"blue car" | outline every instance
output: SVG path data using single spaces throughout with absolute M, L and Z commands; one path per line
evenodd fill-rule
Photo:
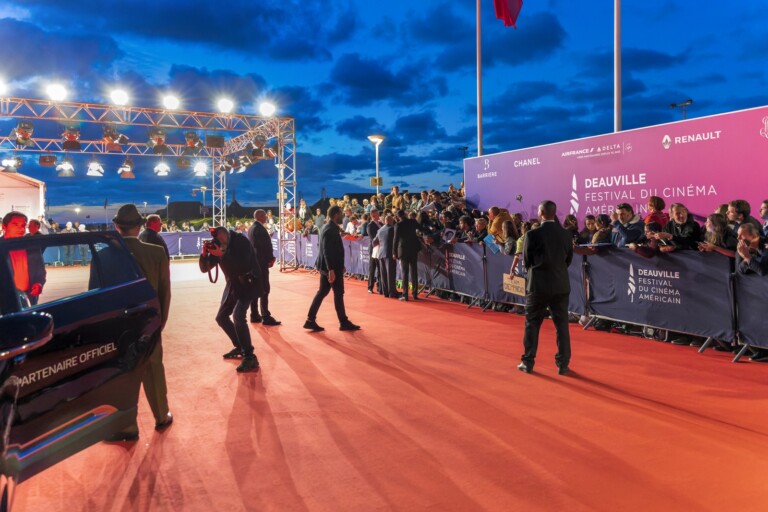
M 158 340 L 161 324 L 159 300 L 117 232 L 26 236 L 22 238 L 0 239 L 0 407 L 0 511 L 10 510 L 15 485 L 95 443 L 102 441 L 134 423 L 142 375 L 148 357 Z M 73 253 L 80 259 L 75 266 L 67 260 Z

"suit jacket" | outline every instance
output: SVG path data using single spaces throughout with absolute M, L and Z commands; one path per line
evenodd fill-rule
M 230 232 L 230 237 L 228 247 L 221 258 L 211 254 L 205 255 L 201 253 L 199 261 L 200 271 L 205 272 L 219 264 L 227 283 L 225 289 L 226 293 L 234 292 L 238 300 L 250 300 L 254 297 L 260 296 L 264 294 L 261 270 L 254 248 L 246 237 L 236 232 Z M 254 280 L 244 279 L 245 275 L 256 279 Z
M 392 258 L 394 254 L 393 250 L 394 248 L 394 235 L 395 233 L 394 226 L 386 224 L 377 230 L 376 237 L 379 247 L 379 259 Z
M 170 257 L 168 248 L 162 237 L 156 232 L 153 230 L 148 228 L 143 230 L 139 236 L 139 240 L 145 243 L 161 246 L 164 250 L 167 258 L 170 260 Z
M 400 258 L 416 258 L 422 247 L 421 237 L 417 234 L 421 227 L 419 223 L 413 219 L 406 218 L 398 222 L 394 228 L 394 233 L 393 252 Z
M 375 244 L 376 237 L 378 232 L 382 226 L 382 223 L 371 220 L 368 224 L 366 233 L 369 239 L 369 251 L 372 251 Z
M 267 269 L 274 258 L 272 240 L 265 227 L 259 221 L 254 221 L 252 225 L 248 230 L 247 237 L 256 251 L 256 256 L 259 264 L 262 270 Z
M 168 257 L 161 248 L 155 245 L 143 242 L 137 238 L 133 237 L 124 237 L 124 242 L 138 263 L 143 274 L 147 279 L 157 294 L 160 302 L 162 325 L 164 326 L 168 317 L 171 298 L 171 291 L 169 261 Z
M 571 233 L 555 222 L 543 222 L 539 228 L 530 231 L 526 234 L 523 247 L 525 266 L 528 272 L 526 291 L 532 294 L 538 293 L 548 295 L 570 293 L 570 283 L 568 273 L 568 269 L 573 257 L 573 241 Z
M 341 277 L 344 271 L 344 249 L 340 231 L 338 225 L 332 222 L 328 222 L 321 231 L 319 236 L 318 255 L 315 265 L 319 272 L 325 274 L 330 270 L 334 270 L 337 277 Z

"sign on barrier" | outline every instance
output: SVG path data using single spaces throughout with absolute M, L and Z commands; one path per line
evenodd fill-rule
M 738 307 L 738 328 L 742 342 L 751 345 L 768 348 L 768 317 L 765 313 L 765 299 L 768 295 L 768 277 L 751 274 L 747 275 L 736 273 L 735 278 L 735 294 Z
M 345 240 L 348 244 L 349 251 L 348 253 L 349 257 L 346 261 L 346 272 L 355 275 L 367 274 L 367 264 L 364 270 L 362 264 L 362 251 L 363 245 L 360 240 Z M 366 252 L 367 250 L 367 238 L 366 240 Z
M 485 289 L 483 267 L 483 247 L 473 244 L 445 245 L 446 262 L 448 283 L 448 289 L 474 298 L 481 298 L 485 296 Z
M 591 295 L 589 305 L 594 315 L 641 325 L 645 325 L 729 341 L 734 339 L 732 296 L 729 284 L 731 260 L 718 254 L 700 253 L 692 251 L 657 256 L 651 259 L 645 258 L 628 249 L 608 249 L 588 258 Z
M 301 255 L 300 261 L 303 261 L 304 268 L 315 268 L 315 264 L 317 257 L 317 250 L 319 239 L 319 235 L 311 235 L 303 239 L 300 247 Z
M 525 297 L 520 296 L 505 292 L 503 288 L 503 274 L 509 274 L 514 257 L 499 253 L 498 254 L 486 253 L 486 266 L 488 289 L 488 295 L 490 299 L 495 302 L 514 304 L 525 304 Z

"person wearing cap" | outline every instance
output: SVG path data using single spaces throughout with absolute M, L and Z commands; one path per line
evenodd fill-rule
M 173 421 L 173 416 L 170 412 L 167 397 L 167 387 L 163 362 L 163 354 L 161 333 L 168 319 L 171 296 L 170 271 L 168 258 L 161 247 L 145 243 L 138 239 L 139 232 L 144 220 L 134 204 L 127 204 L 122 206 L 112 220 L 118 233 L 122 236 L 125 244 L 137 262 L 143 274 L 157 294 L 160 304 L 161 324 L 158 341 L 149 359 L 142 381 L 145 393 L 156 422 L 155 429 L 160 432 L 169 427 Z M 112 437 L 109 441 L 136 441 L 139 436 L 138 427 L 135 422 L 132 426 Z
M 252 344 L 248 322 L 246 320 L 246 314 L 254 299 L 263 295 L 262 271 L 254 248 L 250 241 L 243 235 L 220 226 L 211 230 L 214 240 L 204 244 L 199 260 L 200 272 L 207 272 L 219 264 L 226 280 L 226 284 L 216 319 L 218 324 L 230 339 L 235 348 L 223 355 L 224 359 L 243 359 L 236 371 L 241 372 L 259 371 L 259 363 Z
M 612 228 L 611 241 L 615 247 L 626 247 L 628 244 L 636 242 L 644 235 L 644 224 L 642 219 L 634 213 L 632 206 L 627 203 L 622 203 L 617 205 L 616 210 L 611 214 Z

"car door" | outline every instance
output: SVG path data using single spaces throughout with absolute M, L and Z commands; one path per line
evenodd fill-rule
M 54 325 L 53 337 L 43 346 L 5 363 L 1 375 L 3 386 L 0 407 L 12 406 L 9 431 L 1 424 L 2 432 L 9 432 L 3 455 L 4 473 L 20 482 L 65 458 L 131 425 L 135 420 L 142 372 L 148 356 L 158 339 L 160 326 L 159 303 L 155 293 L 116 232 L 45 235 L 0 241 L 0 280 L 2 284 L 0 319 L 8 315 L 30 315 L 46 313 L 52 316 Z M 10 254 L 14 251 L 27 251 L 32 262 L 34 253 L 44 255 L 45 277 L 38 304 L 31 306 L 26 295 L 16 290 Z M 87 255 L 80 265 L 61 266 L 60 255 L 73 249 L 75 253 Z

